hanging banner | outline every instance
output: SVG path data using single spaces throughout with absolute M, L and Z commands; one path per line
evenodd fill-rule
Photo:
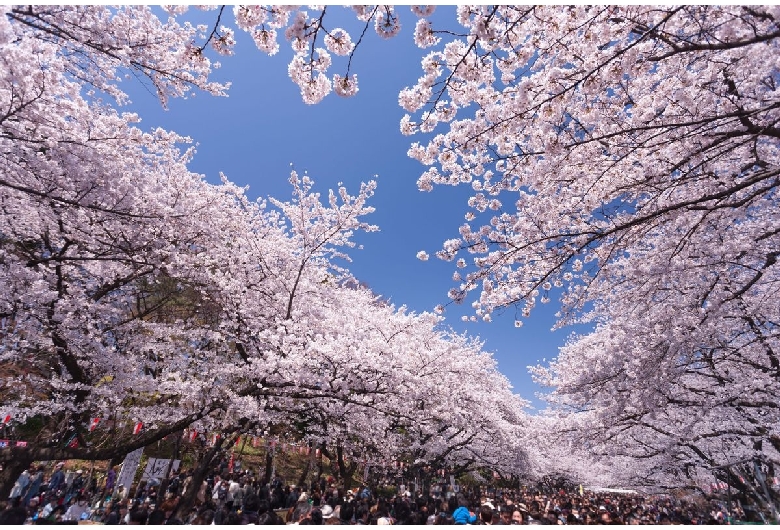
M 127 454 L 124 460 L 119 474 L 117 477 L 116 482 L 117 486 L 121 484 L 125 487 L 125 491 L 129 491 L 131 485 L 132 485 L 135 474 L 140 462 L 144 447 L 135 450 Z
M 151 479 L 162 480 L 169 465 L 170 459 L 165 459 L 149 458 L 141 479 L 147 481 Z M 170 471 L 178 471 L 181 460 L 174 460 Z

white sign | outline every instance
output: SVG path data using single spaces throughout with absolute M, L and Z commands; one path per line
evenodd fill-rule
M 126 492 L 129 491 L 131 485 L 132 485 L 135 474 L 140 462 L 144 447 L 141 447 L 126 455 L 119 474 L 116 480 L 117 488 L 120 484 L 124 486 Z
M 142 481 L 148 481 L 151 479 L 162 480 L 164 477 L 169 465 L 170 459 L 163 459 L 149 458 L 146 468 L 141 478 Z M 170 470 L 178 471 L 181 460 L 174 460 Z

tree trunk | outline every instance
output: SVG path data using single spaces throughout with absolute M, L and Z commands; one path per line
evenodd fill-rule
M 171 458 L 168 463 L 166 470 L 159 486 L 157 504 L 161 504 L 165 499 L 170 478 L 170 474 L 174 461 L 177 459 L 182 438 L 181 433 L 175 433 L 176 438 L 174 442 L 174 446 Z
M 317 459 L 317 472 L 316 479 L 318 482 L 321 480 L 323 472 L 323 456 L 321 450 L 318 457 L 316 457 Z
M 297 482 L 297 487 L 302 488 L 305 486 L 307 478 L 311 470 L 313 460 L 310 454 L 306 460 L 305 465 Z M 312 451 L 311 445 L 309 445 L 309 451 Z
M 341 446 L 337 446 L 337 460 L 343 483 L 344 490 L 351 489 L 354 483 L 353 476 L 357 468 L 357 462 L 355 461 L 351 462 L 347 465 L 344 459 L 343 449 Z
M 216 455 L 221 452 L 223 439 L 221 437 L 214 446 L 206 451 L 193 470 L 192 479 L 187 489 L 180 498 L 175 515 L 181 520 L 186 522 L 186 518 L 190 510 L 194 505 L 199 490 L 209 471 L 213 465 Z
M 266 451 L 265 462 L 265 467 L 264 484 L 270 484 L 272 477 L 271 477 L 273 470 L 274 456 L 273 451 L 269 446 Z

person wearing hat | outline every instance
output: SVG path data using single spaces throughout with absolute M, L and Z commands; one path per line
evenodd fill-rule
M 300 495 L 299 489 L 294 485 L 289 486 L 289 491 L 286 498 L 284 508 L 293 508 L 297 502 Z
M 63 470 L 64 466 L 64 462 L 60 462 L 55 465 L 54 471 L 49 480 L 46 490 L 47 494 L 45 498 L 50 499 L 60 496 L 58 492 L 63 486 L 65 481 L 65 474 Z
M 331 506 L 326 504 L 321 507 L 321 511 L 323 519 L 326 520 L 332 518 L 334 515 L 334 510 Z
M 128 493 L 127 489 L 125 488 L 124 484 L 120 483 L 116 485 L 116 490 L 112 498 L 117 500 L 122 501 L 126 500 Z
M 75 474 L 68 490 L 69 495 L 74 496 L 78 496 L 81 492 L 84 486 L 85 482 L 83 475 L 83 470 L 78 469 Z

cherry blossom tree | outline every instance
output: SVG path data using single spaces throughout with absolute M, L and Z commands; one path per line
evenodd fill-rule
M 549 369 L 540 368 L 541 380 L 554 386 L 553 402 L 574 411 L 597 410 L 588 433 L 614 451 L 644 459 L 664 453 L 667 466 L 686 474 L 696 466 L 708 467 L 758 451 L 773 460 L 777 404 L 778 362 L 776 284 L 778 141 L 778 12 L 775 8 L 727 7 L 560 7 L 460 6 L 457 19 L 468 36 L 448 42 L 423 58 L 424 76 L 398 98 L 409 113 L 400 126 L 408 134 L 446 129 L 427 142 L 413 145 L 409 154 L 430 167 L 417 182 L 424 191 L 441 184 L 473 187 L 460 237 L 447 241 L 438 255 L 465 270 L 451 297 L 460 302 L 476 290 L 475 317 L 487 319 L 498 309 L 516 307 L 518 325 L 540 304 L 561 292 L 561 324 L 592 323 L 596 331 L 573 339 Z
M 365 288 L 335 287 L 319 280 L 298 291 L 298 303 L 306 309 L 285 323 L 276 339 L 253 330 L 247 335 L 259 337 L 265 353 L 246 370 L 259 370 L 240 392 L 244 398 L 257 400 L 251 406 L 259 409 L 258 416 L 272 425 L 296 425 L 287 429 L 287 439 L 307 443 L 353 463 L 360 462 L 381 467 L 402 459 L 429 463 L 494 464 L 507 453 L 522 457 L 520 428 L 526 424 L 523 402 L 513 395 L 506 379 L 495 370 L 495 364 L 478 342 L 440 330 L 441 317 L 431 314 L 418 315 L 385 303 Z M 284 348 L 268 347 L 282 337 Z M 244 414 L 249 404 L 239 407 Z
M 410 113 L 400 122 L 403 134 L 428 134 L 430 139 L 412 145 L 409 155 L 430 167 L 417 182 L 427 192 L 437 185 L 466 185 L 474 189 L 459 236 L 445 242 L 438 257 L 457 262 L 456 285 L 449 295 L 459 303 L 476 291 L 473 319 L 490 320 L 492 312 L 515 307 L 517 327 L 539 305 L 561 294 L 560 324 L 589 323 L 599 326 L 593 334 L 574 339 L 548 371 L 539 367 L 540 379 L 557 388 L 553 401 L 575 409 L 604 406 L 595 429 L 628 429 L 661 438 L 633 455 L 667 454 L 678 470 L 721 463 L 732 454 L 743 455 L 776 444 L 774 404 L 778 374 L 775 291 L 776 275 L 777 104 L 779 13 L 774 7 L 579 7 L 459 6 L 456 27 L 433 27 L 428 8 L 412 8 L 419 17 L 414 38 L 420 48 L 434 48 L 422 60 L 423 73 L 416 84 L 400 92 L 398 103 Z M 293 46 L 302 50 L 291 71 L 307 56 L 315 70 L 317 36 L 323 31 L 325 11 L 303 16 L 298 8 L 287 8 L 295 13 Z M 394 9 L 379 17 L 382 7 L 357 10 L 359 16 L 400 22 Z M 694 428 L 691 423 L 709 417 L 712 423 Z M 661 424 L 671 429 L 661 436 Z M 313 75 L 304 78 L 314 87 Z
M 228 86 L 210 81 L 209 43 L 218 53 L 231 54 L 232 32 L 218 23 L 213 29 L 160 21 L 148 7 L 5 7 L 0 29 L 0 58 L 6 66 L 0 79 L 0 138 L 3 148 L 0 280 L 4 288 L 0 300 L 0 361 L 3 365 L 3 411 L 28 442 L 0 450 L 4 486 L 33 459 L 112 458 L 190 426 L 229 435 L 290 421 L 306 426 L 300 435 L 313 442 L 359 451 L 375 450 L 377 459 L 397 458 L 402 452 L 423 451 L 427 459 L 494 461 L 501 443 L 518 450 L 517 429 L 523 418 L 522 406 L 479 343 L 439 331 L 440 317 L 409 315 L 378 303 L 370 292 L 343 287 L 351 277 L 341 264 L 355 230 L 376 230 L 362 220 L 376 183 L 369 182 L 353 197 L 341 186 L 323 205 L 308 176 L 292 175 L 293 201 L 252 202 L 223 176 L 222 185 L 209 184 L 186 168 L 194 151 L 180 151 L 189 140 L 161 129 L 146 133 L 136 127 L 137 115 L 117 112 L 103 97 L 120 106 L 128 101 L 118 82 L 125 73 L 152 85 L 163 104 L 196 88 L 220 95 Z M 397 30 L 397 18 L 390 7 L 359 15 L 387 37 Z M 318 53 L 317 64 L 309 63 L 309 78 L 295 77 L 306 93 L 318 94 L 327 53 Z M 336 53 L 352 53 L 344 31 L 322 29 L 326 46 Z M 308 25 L 298 13 L 290 33 L 293 43 Z M 357 89 L 344 80 L 335 90 L 345 96 Z M 446 399 L 420 406 L 446 387 Z M 130 435 L 134 425 L 143 425 L 140 434 Z M 458 385 L 463 377 L 479 384 Z
M 209 185 L 186 168 L 192 152 L 178 149 L 189 140 L 159 129 L 146 134 L 134 125 L 138 118 L 130 113 L 120 114 L 96 98 L 103 93 L 121 104 L 127 99 L 115 81 L 122 70 L 143 77 L 154 84 L 161 101 L 186 94 L 193 87 L 219 94 L 226 87 L 209 82 L 210 63 L 191 42 L 195 27 L 160 22 L 147 8 L 95 8 L 28 7 L 4 9 L 0 34 L 0 59 L 5 64 L 0 85 L 3 112 L 0 135 L 3 144 L 2 199 L 2 315 L 3 410 L 28 443 L 2 449 L 4 483 L 32 460 L 60 458 L 112 458 L 179 430 L 215 410 L 230 411 L 239 405 L 218 381 L 232 382 L 242 358 L 237 342 L 226 340 L 225 330 L 238 321 L 226 300 L 241 280 L 245 290 L 267 279 L 255 260 L 237 261 L 235 269 L 221 270 L 222 263 L 236 259 L 236 241 L 265 240 L 265 247 L 294 251 L 295 245 L 269 240 L 288 237 L 278 225 L 279 220 L 260 206 L 249 205 L 241 190 L 224 180 L 222 186 Z M 277 288 L 285 302 L 282 318 L 291 318 L 290 300 L 301 275 L 301 259 L 292 254 L 280 261 L 275 280 L 283 274 L 296 280 L 287 286 L 266 281 L 264 293 L 274 298 Z M 341 231 L 359 228 L 343 218 L 344 226 L 322 236 L 317 248 L 338 237 L 337 246 L 348 243 Z M 245 311 L 252 317 L 273 312 L 256 306 Z M 140 436 L 128 436 L 134 425 L 145 426 Z M 97 420 L 99 427 L 93 434 L 89 429 Z M 294 269 L 279 271 L 284 263 Z
M 0 29 L 0 139 L 3 143 L 3 273 L 4 360 L 16 378 L 7 395 L 20 405 L 14 415 L 38 414 L 35 396 L 58 395 L 57 412 L 69 416 L 114 408 L 156 421 L 174 401 L 181 419 L 227 430 L 248 417 L 274 423 L 299 414 L 312 442 L 382 448 L 381 458 L 407 453 L 425 460 L 498 464 L 499 452 L 516 451 L 522 408 L 475 341 L 439 330 L 429 316 L 413 316 L 415 333 L 371 333 L 341 321 L 351 306 L 366 308 L 365 327 L 383 311 L 342 286 L 349 272 L 338 265 L 353 230 L 374 230 L 362 220 L 374 184 L 366 184 L 354 198 L 341 189 L 323 206 L 307 178 L 293 175 L 293 202 L 250 203 L 234 185 L 208 186 L 185 169 L 190 153 L 177 150 L 186 140 L 166 131 L 143 133 L 133 125 L 137 117 L 113 109 L 127 100 L 118 80 L 128 74 L 152 85 L 162 103 L 198 88 L 219 96 L 228 86 L 212 81 L 211 51 L 228 56 L 236 44 L 231 23 L 251 34 L 259 50 L 275 54 L 283 38 L 294 53 L 288 71 L 306 103 L 316 103 L 331 92 L 350 97 L 359 89 L 351 62 L 369 28 L 384 38 L 398 34 L 402 18 L 393 6 L 353 6 L 358 31 L 330 25 L 331 7 L 251 6 L 215 9 L 213 25 L 191 26 L 182 7 L 169 7 L 166 23 L 147 7 L 27 7 L 6 7 Z M 406 112 L 400 132 L 424 136 L 408 153 L 428 167 L 417 182 L 423 191 L 442 184 L 471 186 L 464 223 L 436 255 L 457 265 L 454 302 L 475 296 L 473 321 L 512 308 L 519 327 L 538 304 L 561 298 L 560 325 L 587 323 L 594 331 L 571 339 L 554 363 L 533 369 L 538 380 L 555 388 L 549 399 L 562 416 L 568 447 L 587 446 L 595 456 L 645 461 L 643 481 L 698 480 L 733 456 L 756 455 L 777 463 L 778 344 L 776 190 L 778 179 L 778 9 L 770 6 L 596 7 L 459 6 L 454 27 L 435 27 L 431 8 L 414 6 L 415 42 L 427 52 L 418 82 L 398 95 Z M 350 417 L 363 427 L 373 411 L 382 436 L 361 438 L 333 426 Z M 368 352 L 372 370 L 354 368 L 340 350 Z M 423 396 L 442 396 L 429 385 L 437 377 L 450 383 L 450 395 L 430 404 Z M 421 379 L 419 372 L 445 358 L 454 365 Z M 208 378 L 225 383 L 204 393 L 200 384 Z M 387 309 L 387 322 L 403 321 L 405 313 Z M 19 378 L 20 355 L 33 359 Z M 414 410 L 400 395 L 421 396 Z M 329 363 L 346 375 L 324 377 Z M 140 389 L 142 401 L 129 399 L 129 389 Z M 109 405 L 88 407 L 99 395 Z M 469 373 L 475 384 L 457 385 Z M 208 415 L 215 406 L 229 413 Z

